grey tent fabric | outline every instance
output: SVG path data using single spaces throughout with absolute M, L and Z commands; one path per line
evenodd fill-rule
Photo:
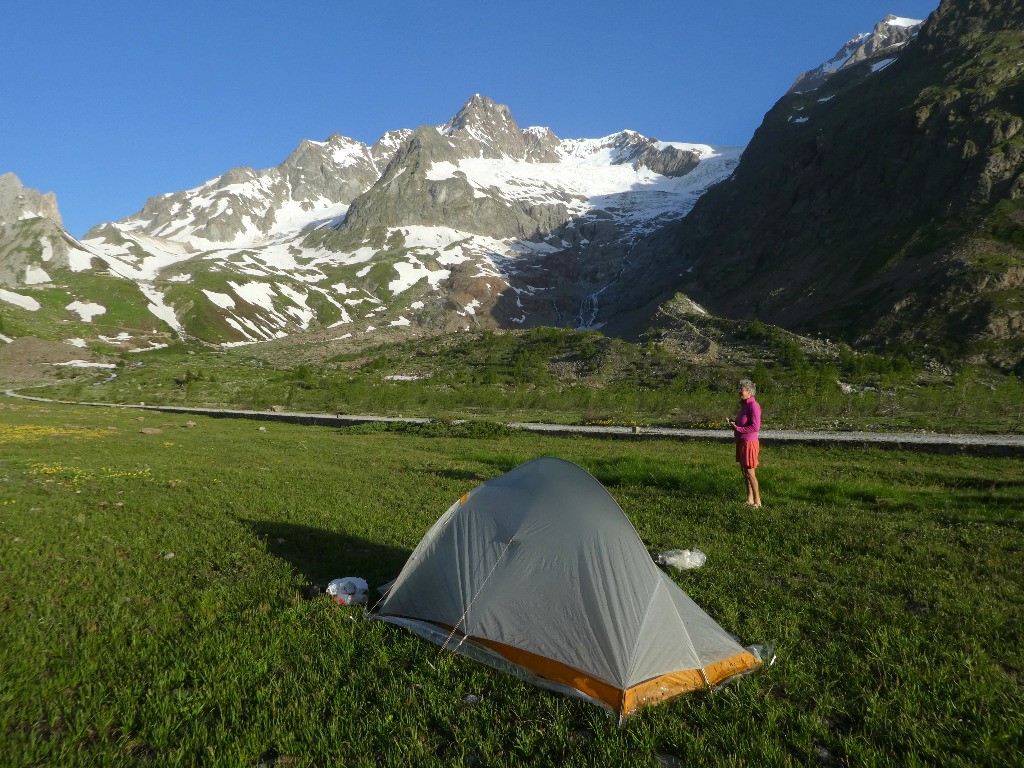
M 475 488 L 451 507 L 425 535 L 376 609 L 378 617 L 411 627 L 419 622 L 422 634 L 450 648 L 465 652 L 465 643 L 484 643 L 511 659 L 515 649 L 576 671 L 594 686 L 622 691 L 682 671 L 698 671 L 705 684 L 711 681 L 705 670 L 721 663 L 749 668 L 757 664 L 743 648 L 656 566 L 628 518 L 603 486 L 581 467 L 563 459 L 543 457 L 528 462 Z M 547 662 L 537 662 L 529 670 L 532 676 L 546 677 Z M 574 674 L 562 672 L 553 676 L 560 688 Z

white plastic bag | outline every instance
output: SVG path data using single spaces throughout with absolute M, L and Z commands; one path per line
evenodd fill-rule
M 656 562 L 663 565 L 668 565 L 678 569 L 683 570 L 698 568 L 705 564 L 707 557 L 705 553 L 698 549 L 689 550 L 677 549 L 663 552 L 658 554 Z
M 364 579 L 357 577 L 346 577 L 332 580 L 328 585 L 326 591 L 339 605 L 363 605 L 367 604 L 368 584 Z
M 765 666 L 773 666 L 777 659 L 775 646 L 769 645 L 756 644 L 745 647 L 755 658 Z

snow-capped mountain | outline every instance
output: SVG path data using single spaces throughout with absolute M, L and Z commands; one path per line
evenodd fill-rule
M 818 88 L 830 77 L 836 73 L 868 60 L 872 60 L 872 69 L 876 71 L 891 62 L 908 42 L 916 37 L 924 21 L 888 15 L 870 31 L 859 34 L 847 42 L 831 59 L 815 68 L 801 74 L 790 88 L 790 92 L 805 92 Z
M 137 234 L 188 244 L 197 249 L 209 248 L 211 244 L 251 245 L 275 236 L 292 234 L 313 222 L 343 216 L 349 204 L 376 180 L 407 132 L 388 133 L 372 147 L 336 134 L 321 142 L 306 140 L 279 166 L 260 171 L 245 167 L 236 168 L 196 188 L 151 198 L 140 212 L 117 223 L 113 226 L 126 235 Z M 101 225 L 88 232 L 84 239 L 100 239 L 107 225 Z
M 372 146 L 335 134 L 324 142 L 304 141 L 280 166 L 260 171 L 240 167 L 193 189 L 154 197 L 134 216 L 94 227 L 76 246 L 82 255 L 52 282 L 83 283 L 85 274 L 111 284 L 135 289 L 150 321 L 135 318 L 134 345 L 140 336 L 155 344 L 153 330 L 220 343 L 246 343 L 317 329 L 332 338 L 391 329 L 453 330 L 474 325 L 521 327 L 542 324 L 598 328 L 628 305 L 632 281 L 643 279 L 643 263 L 631 260 L 632 243 L 655 228 L 684 216 L 704 191 L 730 174 L 742 149 L 657 141 L 628 130 L 599 139 L 561 140 L 547 128 L 520 129 L 507 108 L 477 94 L 445 125 L 390 132 Z M 76 301 L 103 306 L 102 298 L 83 299 Z

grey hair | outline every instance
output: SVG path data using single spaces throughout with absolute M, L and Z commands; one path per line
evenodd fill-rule
M 747 379 L 743 379 L 739 381 L 739 387 L 748 390 L 752 396 L 756 394 L 756 386 L 751 380 Z

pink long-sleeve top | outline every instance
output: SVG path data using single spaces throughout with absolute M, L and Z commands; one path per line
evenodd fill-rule
M 734 437 L 737 442 L 744 442 L 757 441 L 761 422 L 761 408 L 753 396 L 744 400 L 740 400 L 740 408 L 734 424 Z

